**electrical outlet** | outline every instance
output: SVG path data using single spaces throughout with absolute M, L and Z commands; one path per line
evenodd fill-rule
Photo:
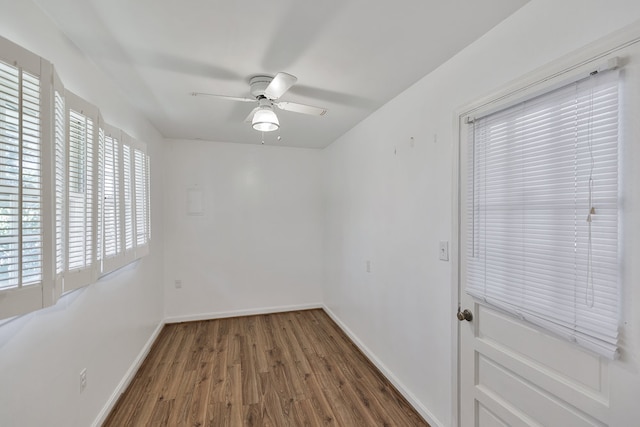
M 87 368 L 84 368 L 80 373 L 80 393 L 82 393 L 85 389 L 87 385 Z
M 182 281 L 179 279 L 178 279 L 174 281 L 174 285 L 176 289 L 178 289 L 182 288 Z
M 372 261 L 368 260 L 366 262 L 366 272 L 369 273 L 371 272 L 371 262 Z
M 440 241 L 439 244 L 439 259 L 444 261 L 448 261 L 449 259 L 448 246 L 448 241 Z

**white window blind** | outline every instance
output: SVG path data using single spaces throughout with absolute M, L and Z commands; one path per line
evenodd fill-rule
M 150 239 L 150 218 L 149 205 L 150 207 L 149 184 L 150 175 L 149 170 L 149 157 L 143 150 L 135 148 L 134 153 L 134 166 L 135 188 L 135 209 L 136 215 L 135 219 L 136 243 L 138 247 L 143 247 L 147 245 Z
M 0 319 L 25 313 L 51 304 L 52 277 L 48 272 L 53 271 L 52 258 L 48 255 L 52 249 L 52 230 L 43 226 L 53 220 L 51 213 L 44 209 L 53 188 L 50 178 L 44 175 L 45 168 L 53 164 L 51 147 L 44 141 L 50 141 L 51 105 L 51 64 L 0 36 Z
M 101 125 L 101 149 L 98 158 L 101 192 L 99 212 L 102 219 L 98 221 L 101 232 L 102 251 L 103 255 L 101 273 L 106 274 L 148 253 L 148 220 L 148 200 L 147 196 L 148 182 L 147 170 L 146 155 L 144 151 L 144 144 L 130 137 L 125 133 L 105 123 Z M 142 225 L 138 223 L 144 218 Z
M 56 252 L 56 277 L 64 274 L 65 268 L 66 212 L 66 143 L 65 120 L 65 107 L 64 92 L 55 89 L 54 94 L 54 130 L 55 152 L 55 230 Z
M 67 194 L 66 259 L 67 263 L 64 284 L 64 292 L 92 283 L 96 278 L 95 247 L 95 228 L 94 215 L 96 211 L 95 202 L 96 191 L 95 186 L 95 162 L 97 131 L 97 109 L 73 94 L 67 91 L 65 98 L 67 110 Z
M 43 241 L 42 236 L 42 187 L 41 164 L 40 111 L 40 78 L 13 66 L 0 61 L 0 290 L 41 284 L 42 276 Z
M 133 197 L 133 191 L 132 187 L 133 183 L 132 170 L 132 160 L 131 147 L 127 144 L 123 144 L 123 177 L 124 215 L 124 233 L 125 253 L 134 249 L 134 238 Z
M 54 208 L 53 212 L 54 228 L 54 257 L 53 261 L 55 266 L 54 285 L 52 295 L 52 303 L 56 302 L 64 290 L 64 279 L 66 270 L 67 216 L 67 147 L 65 91 L 64 86 L 54 70 L 53 75 L 52 96 L 52 107 L 53 120 L 52 131 L 53 143 L 51 148 L 54 162 L 53 175 L 53 188 Z
M 104 256 L 104 211 L 105 197 L 104 193 L 105 181 L 104 170 L 105 164 L 104 160 L 105 148 L 105 133 L 103 128 L 100 126 L 98 130 L 97 165 L 98 172 L 97 177 L 97 197 L 98 201 L 97 206 L 97 212 L 96 225 L 97 229 L 96 240 L 96 256 L 99 266 L 100 273 L 104 268 L 103 264 Z
M 0 319 L 23 314 L 55 303 L 61 293 L 95 282 L 99 272 L 108 272 L 146 254 L 149 231 L 148 157 L 144 156 L 144 205 L 142 210 L 145 221 L 144 244 L 138 245 L 136 208 L 138 204 L 134 148 L 144 146 L 116 128 L 98 132 L 100 121 L 98 109 L 67 90 L 49 62 L 0 36 Z
M 112 134 L 105 134 L 104 169 L 104 243 L 104 255 L 105 259 L 112 258 L 120 254 L 122 250 L 120 229 L 121 225 L 120 210 L 120 169 L 118 165 L 120 154 L 120 146 L 119 137 Z
M 145 165 L 146 165 L 144 177 L 145 187 L 145 194 L 146 198 L 145 203 L 145 219 L 146 239 L 147 245 L 150 241 L 152 236 L 151 217 L 151 160 L 149 155 L 145 153 Z
M 89 161 L 92 157 L 93 135 L 93 121 L 79 112 L 70 109 L 69 116 L 69 174 L 68 178 L 69 214 L 69 251 L 68 265 L 70 270 L 87 267 L 91 264 L 92 242 L 92 178 Z
M 477 298 L 564 337 L 609 358 L 614 358 L 617 352 L 619 307 L 617 238 L 618 234 L 618 72 L 611 71 L 598 74 L 473 121 L 469 127 L 468 214 L 467 292 Z

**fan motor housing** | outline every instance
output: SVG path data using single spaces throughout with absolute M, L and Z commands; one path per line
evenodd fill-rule
M 251 78 L 249 82 L 250 84 L 250 91 L 251 95 L 257 98 L 263 96 L 266 89 L 273 79 L 272 77 L 268 76 L 259 75 Z

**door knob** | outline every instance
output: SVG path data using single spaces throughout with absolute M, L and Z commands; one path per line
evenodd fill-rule
M 457 316 L 458 320 L 461 321 L 465 320 L 468 321 L 472 321 L 473 317 L 472 313 L 467 309 L 463 310 L 465 311 L 458 311 Z

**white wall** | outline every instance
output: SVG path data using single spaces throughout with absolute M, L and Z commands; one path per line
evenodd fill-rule
M 326 276 L 323 300 L 334 315 L 399 383 L 401 387 L 434 425 L 449 426 L 452 422 L 452 386 L 455 358 L 452 349 L 452 330 L 456 302 L 452 300 L 452 264 L 438 260 L 438 241 L 450 240 L 452 225 L 452 145 L 458 142 L 453 132 L 454 112 L 461 106 L 491 93 L 524 75 L 639 19 L 640 3 L 636 0 L 602 1 L 592 0 L 534 0 L 462 52 L 377 111 L 325 150 L 325 189 L 327 208 L 325 238 Z M 366 272 L 366 260 L 371 261 L 371 273 Z
M 88 426 L 92 424 L 163 317 L 162 270 L 163 251 L 162 220 L 162 174 L 154 173 L 152 179 L 152 217 L 153 237 L 150 256 L 130 265 L 90 286 L 65 296 L 54 306 L 0 324 L 0 426 Z M 148 144 L 153 172 L 162 170 L 164 141 L 153 127 L 124 101 L 120 93 L 55 27 L 30 0 L 2 0 L 0 4 L 0 21 L 1 35 L 53 62 L 67 87 L 99 107 L 107 121 Z M 83 394 L 79 390 L 79 372 L 86 367 L 88 384 Z
M 90 426 L 163 316 L 180 318 L 324 303 L 398 381 L 435 425 L 451 425 L 452 373 L 455 368 L 451 339 L 454 303 L 451 299 L 451 263 L 438 261 L 438 241 L 451 239 L 453 113 L 456 108 L 640 18 L 640 3 L 635 0 L 600 1 L 594 0 L 536 0 L 372 115 L 323 151 L 203 142 L 171 141 L 166 144 L 153 128 L 123 100 L 116 88 L 64 38 L 30 0 L 1 0 L 0 34 L 54 62 L 66 86 L 100 107 L 106 120 L 149 144 L 152 161 L 153 242 L 150 256 L 84 289 L 63 298 L 56 306 L 0 324 L 0 425 Z M 186 189 L 197 186 L 204 191 L 205 215 L 186 216 Z M 78 374 L 83 367 L 88 367 L 88 388 L 79 394 Z M 174 279 L 182 279 L 183 288 L 175 289 Z M 640 238 L 637 227 L 632 230 L 636 243 Z M 366 260 L 371 261 L 371 273 L 366 273 Z
M 165 307 L 168 320 L 189 319 L 261 311 L 268 309 L 317 305 L 321 303 L 323 252 L 321 189 L 321 153 L 317 150 L 197 141 L 170 141 L 167 150 L 167 165 L 165 170 L 166 190 Z M 203 194 L 204 215 L 195 216 L 187 215 L 187 189 L 198 188 Z M 176 289 L 174 280 L 181 280 L 182 288 Z

